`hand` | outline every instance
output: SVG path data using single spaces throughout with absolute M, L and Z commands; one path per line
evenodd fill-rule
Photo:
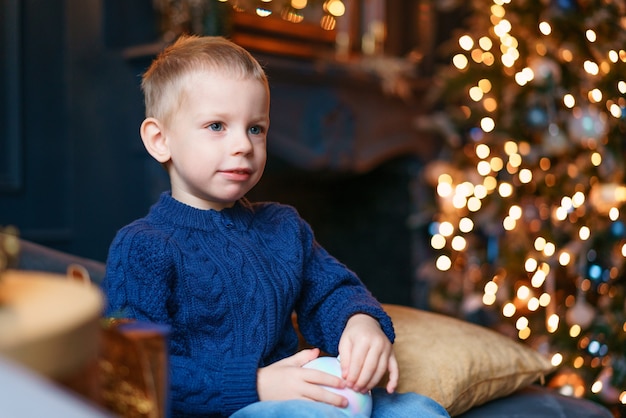
M 392 344 L 382 330 L 377 320 L 366 314 L 356 314 L 349 319 L 345 327 L 339 343 L 339 351 L 342 371 L 342 375 L 346 381 L 348 387 L 356 391 L 365 392 L 372 389 L 383 377 L 388 370 L 389 374 L 386 387 L 387 393 L 393 393 L 397 386 L 399 371 Z
M 260 401 L 274 400 L 305 399 L 322 402 L 342 408 L 348 407 L 348 400 L 339 394 L 326 390 L 323 386 L 341 389 L 346 387 L 345 381 L 339 377 L 317 370 L 301 367 L 306 363 L 319 357 L 320 350 L 316 348 L 303 350 L 290 357 L 284 359 L 265 367 L 259 369 L 257 375 L 257 388 Z

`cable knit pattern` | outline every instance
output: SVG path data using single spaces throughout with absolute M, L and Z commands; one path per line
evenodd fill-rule
M 169 193 L 164 193 L 147 215 L 120 230 L 111 244 L 103 288 L 108 300 L 107 314 L 171 325 L 170 347 L 171 389 L 172 406 L 175 416 L 227 416 L 258 399 L 256 384 L 257 369 L 294 354 L 298 341 L 291 322 L 291 312 L 297 311 L 302 333 L 310 343 L 336 356 L 338 342 L 348 318 L 356 313 L 366 313 L 378 319 L 385 333 L 393 343 L 394 333 L 390 318 L 355 275 L 318 245 L 310 228 L 292 207 L 275 203 L 252 204 L 242 199 L 231 208 L 220 211 L 195 209 L 173 199 Z

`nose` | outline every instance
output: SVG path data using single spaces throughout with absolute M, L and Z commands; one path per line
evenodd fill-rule
M 234 155 L 241 154 L 248 154 L 252 151 L 253 147 L 250 139 L 246 129 L 246 131 L 242 132 L 238 131 L 234 136 L 233 134 L 232 143 L 232 152 Z

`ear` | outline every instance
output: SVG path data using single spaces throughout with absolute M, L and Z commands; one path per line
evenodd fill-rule
M 145 147 L 148 152 L 154 159 L 163 164 L 169 161 L 171 156 L 167 140 L 160 121 L 154 118 L 146 118 L 143 122 L 140 128 L 140 134 Z

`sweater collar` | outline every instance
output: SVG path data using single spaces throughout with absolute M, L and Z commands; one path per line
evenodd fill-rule
M 237 230 L 247 230 L 251 224 L 254 216 L 252 206 L 248 200 L 244 198 L 239 200 L 230 208 L 226 208 L 220 211 L 211 209 L 205 210 L 192 207 L 175 199 L 171 196 L 171 192 L 167 191 L 162 193 L 158 201 L 150 210 L 150 216 L 156 217 L 163 222 L 172 223 L 178 226 L 209 231 L 225 227 Z

